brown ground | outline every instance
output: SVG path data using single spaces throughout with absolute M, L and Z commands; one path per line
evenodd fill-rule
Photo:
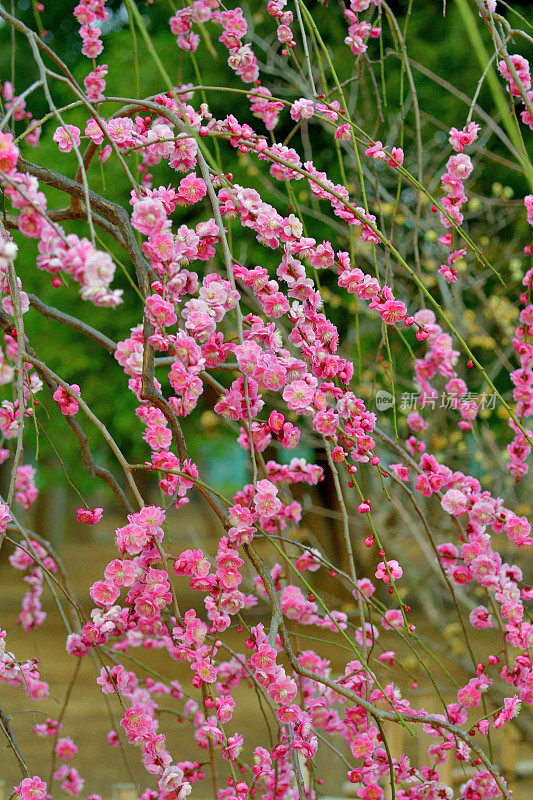
M 32 704 L 19 689 L 0 685 L 0 705 L 6 714 L 12 714 L 11 727 L 22 752 L 27 759 L 30 775 L 38 774 L 46 778 L 50 770 L 50 740 L 37 739 L 31 732 L 32 725 L 46 716 L 58 717 L 75 667 L 75 660 L 64 657 L 64 627 L 49 592 L 45 589 L 42 604 L 49 615 L 43 627 L 27 635 L 12 623 L 18 613 L 23 592 L 22 574 L 14 571 L 3 561 L 0 567 L 2 591 L 0 602 L 0 626 L 8 629 L 8 648 L 21 660 L 38 654 L 43 678 L 50 683 L 51 698 Z M 120 750 L 106 745 L 105 735 L 112 726 L 104 697 L 95 686 L 95 666 L 89 657 L 82 661 L 65 716 L 63 735 L 70 735 L 79 746 L 79 752 L 72 762 L 87 779 L 82 797 L 97 791 L 106 800 L 112 800 L 112 784 L 129 782 Z M 78 544 L 63 547 L 62 555 L 82 605 L 89 607 L 87 587 L 101 576 L 104 564 L 113 556 L 111 548 L 102 544 Z M 256 697 L 248 687 L 241 685 L 235 692 L 239 712 L 229 726 L 231 733 L 235 730 L 243 731 L 248 747 L 268 743 L 263 719 L 257 709 Z M 161 727 L 167 735 L 170 749 L 180 759 L 202 759 L 206 756 L 194 743 L 191 737 L 182 738 L 182 727 L 173 715 L 165 714 L 161 717 Z M 346 772 L 335 755 L 326 750 L 317 771 L 324 779 L 323 794 L 341 796 Z M 150 666 L 166 676 L 188 682 L 191 673 L 188 666 L 171 662 L 162 652 L 149 653 Z M 6 748 L 0 751 L 0 778 L 9 789 L 20 777 L 13 753 Z M 496 756 L 510 765 L 517 751 L 518 761 L 533 760 L 533 749 L 520 745 L 514 752 L 507 733 L 503 750 L 500 741 Z M 132 774 L 143 788 L 152 785 L 141 767 L 139 755 L 133 747 L 125 744 Z M 530 800 L 533 796 L 533 781 L 529 779 L 514 783 L 516 800 Z M 193 788 L 193 797 L 202 800 L 212 797 L 210 784 L 206 781 Z M 179 599 L 184 609 L 199 597 L 188 591 Z M 111 695 L 111 711 L 117 727 L 121 708 Z M 236 633 L 230 637 L 231 647 L 242 649 L 243 638 Z M 419 759 L 416 742 L 406 742 L 414 763 Z M 342 656 L 342 650 L 336 656 L 323 645 L 322 654 L 333 658 Z M 135 656 L 142 660 L 146 658 L 146 653 L 136 651 Z M 179 709 L 179 703 L 170 700 L 167 704 Z M 345 752 L 341 742 L 335 741 L 335 746 Z M 395 733 L 391 741 L 391 748 L 396 748 Z M 404 691 L 408 697 L 410 691 L 406 683 Z M 226 776 L 226 770 L 222 768 L 219 776 Z M 440 639 L 438 630 L 432 634 Z M 421 688 L 424 678 L 419 678 Z

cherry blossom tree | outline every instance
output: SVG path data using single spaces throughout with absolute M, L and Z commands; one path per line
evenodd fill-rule
M 532 193 L 508 205 L 522 240 L 510 243 L 523 268 L 517 278 L 502 261 L 493 263 L 482 240 L 489 200 L 475 196 L 476 174 L 491 157 L 487 136 L 494 136 L 531 192 L 532 172 L 525 143 L 533 122 L 530 64 L 515 48 L 532 37 L 511 25 L 491 0 L 459 3 L 474 30 L 488 31 L 495 55 L 487 54 L 478 87 L 488 80 L 505 113 L 499 125 L 471 97 L 463 121 L 442 119 L 447 131 L 436 181 L 424 176 L 426 141 L 405 30 L 384 0 L 356 0 L 326 9 L 343 29 L 346 80 L 315 13 L 302 1 L 275 0 L 230 9 L 217 0 L 187 1 L 172 15 L 165 34 L 197 72 L 194 84 L 178 82 L 173 65 L 162 62 L 140 5 L 125 0 L 131 35 L 156 68 L 159 92 L 148 97 L 141 84 L 123 97 L 108 93 L 104 41 L 114 35 L 104 0 L 82 0 L 74 9 L 86 65 L 82 85 L 42 31 L 40 35 L 0 6 L 5 31 L 30 51 L 37 77 L 25 87 L 2 76 L 0 163 L 3 209 L 0 227 L 1 361 L 0 456 L 10 475 L 0 507 L 0 541 L 28 585 L 18 623 L 28 632 L 46 622 L 41 600 L 46 589 L 64 611 L 66 660 L 94 659 L 98 666 L 93 692 L 109 695 L 121 723 L 107 735 L 110 746 L 120 742 L 146 769 L 140 800 L 178 800 L 202 790 L 221 800 L 320 797 L 319 752 L 327 752 L 361 800 L 512 797 L 492 752 L 491 735 L 512 721 L 530 732 L 520 708 L 533 702 L 531 591 L 523 577 L 524 553 L 532 544 L 530 524 L 513 505 L 518 485 L 527 486 L 533 406 Z M 62 426 L 47 433 L 59 448 L 68 427 L 91 479 L 105 483 L 124 517 L 115 534 L 117 553 L 89 589 L 90 614 L 78 603 L 54 546 L 27 527 L 24 515 L 38 496 L 30 443 L 47 397 L 63 414 Z M 102 347 L 114 364 L 117 409 L 127 395 L 136 401 L 130 429 L 145 450 L 144 462 L 135 464 L 109 424 L 95 414 L 82 383 L 69 383 L 42 358 L 32 332 L 30 308 L 56 326 L 75 330 Z M 441 695 L 438 651 L 427 669 L 428 650 L 413 620 L 424 611 L 413 566 L 379 513 L 390 506 L 405 541 L 416 535 L 434 576 L 443 618 L 454 620 L 465 642 L 465 663 L 451 702 Z M 74 742 L 61 718 L 29 722 L 41 746 L 53 750 L 51 775 L 34 776 L 3 712 L 1 728 L 22 775 L 9 797 L 24 800 L 91 793 L 91 778 L 70 765 L 91 740 Z M 212 411 L 247 455 L 249 480 L 228 498 L 208 480 L 191 455 L 186 433 L 208 398 Z M 488 438 L 507 450 L 505 486 L 497 493 L 435 449 L 428 430 L 444 396 L 448 442 Z M 300 489 L 329 483 L 333 491 L 322 511 L 337 518 L 337 560 L 300 534 L 306 512 Z M 0 629 L 0 683 L 38 702 L 49 694 L 37 660 L 20 661 Z M 467 303 L 475 284 L 499 331 L 495 350 L 482 358 L 453 308 Z M 179 550 L 172 533 L 195 492 L 214 516 L 217 535 L 200 549 Z M 401 691 L 395 641 L 428 673 L 439 711 L 432 713 Z M 131 657 L 139 647 L 160 652 L 191 667 L 188 685 L 155 673 L 147 679 Z M 249 683 L 248 707 L 268 720 L 270 739 L 234 730 L 234 688 Z M 423 740 L 431 763 L 421 766 L 388 746 L 391 725 Z M 190 723 L 179 750 L 168 747 L 161 700 Z M 49 275 L 64 308 L 50 305 L 24 288 L 37 270 Z M 112 163 L 130 201 L 120 205 L 95 186 Z M 230 67 L 219 87 L 202 84 L 202 65 L 213 51 Z M 402 82 L 398 116 L 382 113 L 389 71 L 396 70 Z M 367 125 L 357 106 L 357 85 L 372 87 L 376 126 Z M 69 295 L 98 308 L 99 328 L 69 313 Z M 452 756 L 470 770 L 455 796 L 444 769 Z M 277 70 L 261 63 L 256 15 L 261 15 Z M 514 309 L 511 331 L 505 328 L 491 299 L 503 291 Z M 111 467 L 93 455 L 87 431 L 97 431 L 107 445 Z M 88 526 L 99 525 L 105 510 L 82 504 L 75 518 Z M 439 261 L 430 287 L 421 266 L 426 240 Z M 384 362 L 375 386 L 364 378 L 364 360 Z M 159 504 L 144 496 L 142 474 L 159 485 Z M 411 388 L 409 414 L 399 414 L 401 382 Z M 186 586 L 198 595 L 196 608 L 184 608 L 181 595 Z M 133 328 L 120 323 L 139 300 L 143 303 Z M 116 343 L 104 331 L 111 316 L 122 326 Z M 492 639 L 471 637 L 492 627 L 501 635 L 495 653 Z M 320 464 L 300 456 L 303 443 L 321 455 Z M 247 244 L 261 250 L 261 264 L 249 263 Z M 30 110 L 37 97 L 48 106 L 42 118 Z M 58 84 L 70 94 L 63 106 L 54 100 Z M 42 163 L 43 142 L 53 143 L 53 156 Z M 240 635 L 240 649 L 228 646 L 228 633 Z M 222 116 L 211 109 L 222 96 L 227 108 Z M 37 28 L 46 22 L 46 10 L 37 6 Z M 117 270 L 119 250 L 129 282 Z

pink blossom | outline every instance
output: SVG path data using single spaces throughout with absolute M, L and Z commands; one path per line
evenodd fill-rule
M 293 679 L 284 674 L 276 677 L 274 681 L 268 684 L 267 689 L 269 696 L 273 702 L 280 704 L 291 703 L 295 698 L 297 691 L 297 686 Z
M 19 152 L 18 148 L 14 143 L 12 133 L 0 132 L 0 170 L 7 174 L 11 173 L 14 169 L 18 160 Z
M 66 128 L 62 127 L 58 127 L 53 135 L 53 139 L 58 145 L 61 152 L 70 152 L 74 147 L 78 147 L 80 143 L 80 129 L 73 125 L 67 125 Z
M 396 560 L 389 560 L 385 566 L 385 562 L 380 562 L 377 567 L 375 574 L 376 578 L 383 580 L 384 583 L 390 583 L 390 580 L 396 580 L 402 577 L 403 571 Z
M 481 605 L 473 609 L 470 613 L 470 621 L 473 626 L 479 629 L 490 628 L 492 627 L 492 622 L 491 617 L 488 611 L 485 607 Z
M 92 509 L 86 508 L 78 508 L 76 514 L 76 518 L 78 522 L 81 522 L 86 524 L 93 525 L 97 524 L 102 518 L 103 514 L 103 508 L 96 508 Z
M 473 166 L 469 156 L 461 152 L 460 154 L 450 157 L 446 165 L 448 173 L 451 177 L 461 181 L 465 180 L 472 173 Z
M 127 560 L 114 559 L 106 565 L 105 574 L 104 572 L 106 581 L 111 582 L 117 587 L 130 586 L 133 584 L 136 572 L 135 564 L 133 561 Z
M 445 511 L 454 516 L 459 516 L 464 513 L 468 508 L 468 503 L 466 495 L 462 492 L 456 489 L 451 489 L 446 492 L 442 498 L 441 503 L 442 506 Z
M 313 102 L 305 98 L 301 98 L 293 102 L 290 112 L 291 118 L 295 121 L 299 121 L 302 119 L 308 119 L 312 117 L 314 113 L 314 109 Z
M 93 583 L 90 589 L 91 598 L 99 605 L 106 606 L 111 606 L 119 596 L 120 592 L 118 588 L 110 582 L 106 581 L 98 581 Z
M 0 503 L 0 532 L 6 530 L 8 524 L 12 519 L 9 507 L 3 503 Z
M 66 760 L 70 759 L 78 752 L 78 748 L 70 737 L 60 737 L 57 741 L 55 747 L 55 751 L 58 757 L 58 758 Z
M 155 200 L 149 198 L 139 201 L 135 204 L 131 219 L 133 226 L 140 232 L 146 235 L 150 235 L 152 231 L 157 231 L 166 226 L 166 213 L 163 204 L 160 200 Z
M 47 796 L 47 784 L 35 775 L 33 778 L 24 778 L 14 789 L 17 796 L 22 800 L 44 800 Z
M 129 741 L 136 742 L 148 738 L 154 730 L 154 721 L 142 704 L 137 704 L 128 708 L 120 722 Z
M 59 404 L 62 413 L 66 416 L 71 416 L 76 414 L 79 409 L 79 403 L 68 391 L 59 385 L 53 395 L 53 399 Z M 80 395 L 80 387 L 76 384 L 72 384 L 69 388 L 78 395 Z
M 104 137 L 104 132 L 95 119 L 89 118 L 86 124 L 85 131 L 85 135 L 89 137 L 96 145 L 102 144 Z
M 277 497 L 278 489 L 271 482 L 265 479 L 258 482 L 256 488 L 254 503 L 256 511 L 262 516 L 271 517 L 275 516 L 281 510 L 281 502 Z
M 178 189 L 179 198 L 185 203 L 192 204 L 199 202 L 207 193 L 207 188 L 202 178 L 197 177 L 194 173 L 191 173 L 181 180 Z
M 464 150 L 465 147 L 471 145 L 476 140 L 480 127 L 479 125 L 471 121 L 463 130 L 459 131 L 453 127 L 450 130 L 449 141 L 455 152 L 460 153 Z
M 402 148 L 393 147 L 391 150 L 391 156 L 387 160 L 387 164 L 393 168 L 397 168 L 397 166 L 402 165 L 404 160 L 404 153 Z
M 304 410 L 310 405 L 314 392 L 313 388 L 303 380 L 295 380 L 285 387 L 283 393 L 283 398 L 287 403 L 288 408 L 300 412 Z
M 521 705 L 521 701 L 519 697 L 513 696 L 504 699 L 504 708 L 497 712 L 492 723 L 494 728 L 499 728 L 503 726 L 505 722 L 510 720 L 517 716 L 520 710 Z

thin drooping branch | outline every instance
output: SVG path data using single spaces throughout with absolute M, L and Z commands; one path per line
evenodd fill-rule
M 88 436 L 75 418 L 71 417 L 66 417 L 67 423 L 78 440 L 83 461 L 88 471 L 91 478 L 100 478 L 107 484 L 117 499 L 120 505 L 128 515 L 133 513 L 133 508 L 122 488 L 111 471 L 104 467 L 96 463 L 93 456 L 88 443 Z M 54 392 L 56 387 L 51 384 L 50 389 Z
M 295 672 L 327 687 L 350 700 L 368 712 L 375 720 L 433 725 L 436 729 L 443 728 L 459 738 L 474 750 L 494 779 L 503 795 L 508 800 L 513 800 L 511 795 L 497 770 L 481 748 L 462 730 L 445 719 L 434 715 L 413 713 L 413 714 L 402 713 L 395 710 L 391 712 L 376 707 L 370 702 L 344 686 L 339 682 L 314 672 L 300 664 L 298 658 L 294 653 L 283 620 L 283 616 L 279 606 L 279 600 L 270 574 L 252 546 L 244 545 L 244 549 L 263 581 L 268 598 L 271 614 L 279 618 L 279 632 L 284 652 Z
M 7 740 L 7 743 L 9 747 L 13 752 L 19 766 L 20 772 L 23 778 L 27 778 L 29 776 L 28 767 L 26 766 L 26 762 L 12 733 L 9 724 L 9 719 L 0 707 L 0 726 Z
M 71 695 L 80 670 L 81 663 L 81 659 L 77 658 L 72 676 L 67 688 L 63 702 L 57 720 L 58 724 L 55 731 L 52 749 L 50 771 L 48 779 L 48 785 L 52 785 L 53 778 L 53 774 L 55 770 L 56 760 L 57 755 L 56 750 L 57 741 L 59 736 L 63 719 L 66 712 Z
M 13 501 L 18 470 L 23 454 L 24 414 L 24 366 L 25 336 L 20 294 L 18 280 L 13 261 L 10 261 L 6 269 L 6 276 L 12 303 L 17 345 L 16 378 L 17 401 L 18 407 L 17 436 L 16 449 L 11 472 L 10 482 L 7 499 L 7 503 L 10 508 Z M 3 223 L 0 221 L 0 235 L 7 237 Z
M 105 481 L 126 513 L 132 513 L 133 509 L 123 490 L 114 475 L 107 469 L 96 463 L 89 447 L 87 435 L 78 421 L 72 416 L 66 416 L 65 420 L 78 440 L 83 461 L 92 479 L 97 477 Z M 52 396 L 58 387 L 58 382 L 51 377 L 48 370 L 44 370 L 39 374 Z M 6 333 L 13 334 L 13 324 L 4 312 L 0 310 L 0 328 Z M 33 350 L 26 342 L 24 351 L 31 357 L 36 356 Z
M 47 318 L 55 320 L 83 334 L 99 344 L 107 350 L 112 356 L 115 352 L 117 347 L 116 343 L 104 334 L 81 320 L 66 313 L 52 306 L 47 305 L 35 295 L 28 294 L 30 304 L 38 313 Z
M 469 107 L 473 107 L 476 113 L 496 135 L 517 160 L 520 161 L 520 155 L 504 131 L 486 111 L 463 92 L 422 64 L 409 57 L 409 62 L 415 69 L 428 77 L 437 84 L 451 93 Z
M 501 56 L 504 61 L 515 84 L 522 100 L 528 111 L 531 118 L 533 118 L 533 103 L 529 95 L 526 87 L 520 77 L 510 57 L 505 43 L 501 38 L 492 17 L 492 13 L 488 11 L 484 3 L 479 0 L 473 0 L 479 11 L 480 15 L 486 24 L 492 37 L 496 50 Z
M 323 437 L 323 443 L 333 480 L 342 519 L 344 541 L 348 556 L 350 574 L 355 587 L 358 581 L 352 544 L 348 514 L 340 481 L 337 468 L 331 454 L 330 446 L 325 437 Z M 357 591 L 357 598 L 358 608 L 363 634 L 362 640 L 363 654 L 366 662 L 367 660 L 367 647 L 365 631 L 365 621 L 364 606 L 362 600 L 361 593 Z
M 70 395 L 74 398 L 87 417 L 101 433 L 115 455 L 123 470 L 134 497 L 140 509 L 144 506 L 144 502 L 134 481 L 129 465 L 108 429 L 98 418 L 83 399 L 82 397 L 72 390 L 68 383 L 63 380 L 52 371 L 46 364 L 30 354 L 26 353 L 24 358 L 27 362 L 31 363 L 39 374 L 48 376 L 66 391 Z
M 138 187 L 114 139 L 108 135 L 105 124 L 97 108 L 89 100 L 62 59 L 31 29 L 13 15 L 8 13 L 0 5 L 0 18 L 10 25 L 13 31 L 17 30 L 23 34 L 28 41 L 41 74 L 44 72 L 45 90 L 48 91 L 46 83 L 46 75 L 66 83 L 73 92 L 100 126 L 109 142 L 112 149 L 133 188 L 137 189 Z M 62 75 L 53 72 L 45 66 L 37 50 L 40 50 L 48 55 L 53 62 L 59 67 Z M 80 177 L 85 170 L 84 159 L 80 157 L 78 172 Z M 53 102 L 49 101 L 52 115 L 56 117 L 56 111 Z
M 1 707 L 0 708 L 0 725 L 7 741 L 8 746 L 13 752 L 18 764 L 22 777 L 25 778 L 29 776 L 29 774 L 25 760 L 13 735 L 10 728 L 9 719 Z
M 40 55 L 37 43 L 37 35 L 30 31 L 26 35 L 36 64 L 38 69 L 44 92 L 48 105 L 59 123 L 67 132 L 68 130 L 65 123 L 52 98 L 47 79 L 48 71 Z M 83 188 L 83 192 L 86 208 L 86 218 L 93 244 L 95 239 L 95 232 L 92 217 L 92 213 L 88 197 L 89 189 L 86 171 L 85 171 L 81 154 L 78 146 L 71 136 L 71 140 L 81 174 Z

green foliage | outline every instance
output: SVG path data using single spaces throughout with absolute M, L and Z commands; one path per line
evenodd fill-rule
M 447 7 L 445 19 L 440 4 L 416 2 L 397 9 L 398 24 L 407 41 L 425 145 L 424 184 L 434 186 L 449 153 L 445 144 L 448 125 L 463 126 L 469 108 L 457 93 L 433 82 L 432 72 L 471 99 L 482 72 L 458 6 Z M 134 461 L 142 461 L 147 455 L 132 424 L 135 398 L 124 390 L 125 376 L 112 357 L 100 347 L 69 328 L 48 321 L 33 310 L 28 315 L 31 341 L 38 353 L 66 381 L 78 383 L 95 413 L 111 428 L 118 443 Z M 313 6 L 314 16 L 331 53 L 341 83 L 349 82 L 348 99 L 359 125 L 379 139 L 381 130 L 398 127 L 403 113 L 406 157 L 416 173 L 417 141 L 414 106 L 405 66 L 392 48 L 398 46 L 382 11 L 383 51 L 387 64 L 386 86 L 373 78 L 365 60 L 353 58 L 344 44 L 345 29 L 337 8 Z M 35 269 L 36 243 L 20 238 L 20 263 L 25 288 L 118 340 L 141 319 L 140 302 L 119 266 L 114 285 L 122 287 L 129 300 L 115 311 L 95 308 L 79 299 L 77 287 L 66 284 L 54 290 L 48 276 Z M 133 42 L 125 4 L 111 2 L 103 59 L 109 66 L 106 95 L 127 98 L 135 95 L 136 74 L 139 69 L 142 96 L 149 97 L 167 88 L 139 30 Z M 360 374 L 372 388 L 377 379 L 387 382 L 387 354 L 384 341 L 378 349 L 365 319 L 352 304 L 336 302 L 334 276 L 323 278 L 323 292 L 332 321 L 349 331 L 358 317 L 360 359 L 355 359 Z M 177 47 L 168 30 L 168 18 L 173 11 L 171 3 L 160 2 L 152 5 L 137 4 L 161 63 L 174 83 L 198 83 L 193 61 Z M 82 83 L 91 62 L 81 56 L 75 21 L 63 2 L 48 0 L 42 24 L 55 32 L 46 38 Z M 254 46 L 273 91 L 285 95 L 284 65 L 270 20 L 262 6 L 252 3 L 247 12 L 256 36 Z M 503 144 L 491 134 L 486 141 L 496 160 L 475 172 L 476 195 L 491 195 L 494 182 L 521 197 L 528 187 Z M 288 213 L 292 199 L 285 194 L 283 185 L 265 178 L 248 156 L 236 153 L 222 142 L 224 171 L 233 171 L 242 183 L 256 188 L 283 213 Z M 211 31 L 212 40 L 202 42 L 196 55 L 204 86 L 235 86 L 225 53 Z M 111 157 L 102 167 L 95 157 L 90 168 L 91 189 L 128 208 L 128 186 L 116 157 Z M 52 119 L 45 124 L 39 152 L 22 145 L 25 155 L 74 177 L 77 166 L 74 154 L 60 154 L 50 137 L 57 124 Z M 524 223 L 512 219 L 498 231 L 499 243 L 487 242 L 487 258 L 505 269 L 508 287 L 514 283 L 506 262 Z M 250 114 L 245 96 L 206 89 L 204 94 L 214 115 L 223 116 L 238 105 L 240 120 L 262 127 Z M 184 426 L 194 457 L 205 458 L 206 440 L 215 459 L 214 440 L 224 454 L 229 440 L 222 431 L 213 432 L 185 421 Z M 320 153 L 320 166 L 334 180 L 342 180 L 337 155 L 328 133 L 313 127 L 313 148 Z M 24 39 L 17 35 L 15 86 L 26 87 L 38 74 Z M 230 234 L 239 235 L 238 257 L 248 264 L 265 264 L 265 253 L 254 237 L 230 228 Z M 67 472 L 72 472 L 79 461 L 79 448 L 63 421 L 57 421 L 62 434 L 61 450 Z M 314 238 L 334 238 L 335 246 L 348 249 L 349 244 L 326 213 L 314 225 Z M 39 455 L 46 467 L 40 482 L 53 481 L 57 475 L 57 459 L 45 437 L 39 436 Z M 486 81 L 481 89 L 478 103 L 499 123 L 502 104 Z M 424 276 L 431 286 L 430 266 L 437 256 L 434 240 L 421 236 L 419 242 Z M 400 389 L 410 378 L 409 372 L 401 373 L 407 346 L 397 337 L 392 337 L 392 356 L 400 365 L 395 379 Z M 0 30 L 0 80 L 9 79 L 12 73 L 6 27 Z M 124 252 L 110 237 L 99 233 L 108 252 L 133 276 L 133 268 Z M 393 223 L 409 249 L 413 222 L 398 212 Z M 74 100 L 64 83 L 50 82 L 58 108 Z M 109 452 L 97 433 L 91 431 L 91 444 L 100 463 L 107 464 Z M 48 111 L 41 93 L 35 93 L 27 102 L 36 118 Z M 408 206 L 414 194 L 410 188 L 390 183 L 390 192 Z M 68 122 L 83 128 L 88 114 L 83 108 L 68 110 Z M 281 142 L 294 127 L 285 112 L 274 135 Z M 28 25 L 36 27 L 26 0 L 16 4 L 19 17 Z M 176 182 L 176 175 L 167 167 L 157 166 L 158 184 Z M 363 265 L 373 265 L 371 248 L 356 245 L 356 255 Z M 50 208 L 60 208 L 68 202 L 60 192 L 47 190 Z M 37 417 L 60 416 L 50 399 L 38 411 Z M 179 223 L 192 224 L 193 211 L 179 209 L 174 216 Z M 357 171 L 347 163 L 347 182 L 358 191 Z M 296 199 L 304 208 L 312 203 L 309 191 L 303 188 Z M 370 209 L 391 224 L 391 210 L 377 206 Z M 65 230 L 87 235 L 82 223 L 65 223 Z M 101 112 L 106 116 L 120 108 L 120 103 L 106 103 Z M 324 69 L 331 100 L 336 96 L 329 71 Z M 299 133 L 292 143 L 301 151 L 306 147 Z M 490 46 L 487 34 L 479 27 L 481 41 Z M 514 112 L 504 94 L 511 123 Z M 122 398 L 120 407 L 115 403 L 118 392 Z M 82 490 L 90 484 L 81 477 Z M 412 336 L 408 345 L 417 346 Z

